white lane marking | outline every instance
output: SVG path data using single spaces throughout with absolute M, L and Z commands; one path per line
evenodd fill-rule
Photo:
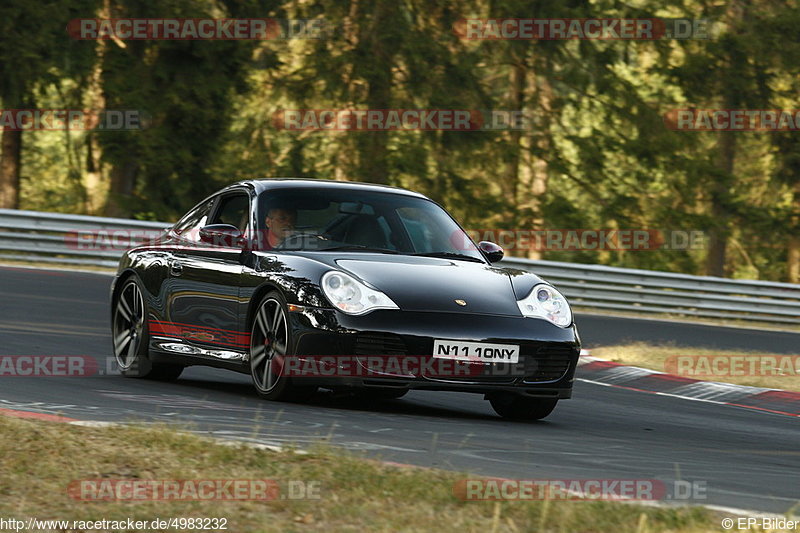
M 630 381 L 655 374 L 659 374 L 659 372 L 647 369 L 636 367 L 618 366 L 620 367 L 610 367 L 607 371 L 607 375 L 602 376 L 601 380 L 606 383 L 617 383 Z
M 759 408 L 755 406 L 749 407 L 736 405 L 726 401 L 721 401 L 704 398 L 679 395 L 671 393 L 641 390 L 641 392 L 663 396 L 676 398 L 693 401 L 702 402 L 733 407 L 743 407 L 768 413 L 786 416 L 796 417 L 800 417 L 800 414 L 794 414 L 782 412 L 779 413 Z M 576 378 L 578 381 L 608 387 L 620 388 L 625 386 L 612 384 L 581 378 Z
M 709 403 L 721 405 L 727 405 L 727 403 L 708 399 L 697 398 L 685 396 L 678 396 L 673 394 L 661 392 L 649 391 L 642 390 L 641 392 L 658 395 L 672 397 L 689 400 Z M 608 387 L 619 388 L 622 386 L 613 384 L 581 378 L 576 378 L 578 381 Z
M 680 386 L 668 393 L 652 391 L 646 391 L 656 394 L 668 395 L 688 399 L 706 399 L 727 398 L 731 400 L 737 400 L 770 391 L 780 391 L 780 389 L 775 389 L 755 387 L 722 382 L 697 380 L 695 382 Z M 676 375 L 633 366 L 620 365 L 608 367 L 599 371 L 608 371 L 608 375 L 596 380 L 590 380 L 583 378 L 575 378 L 581 381 L 602 384 L 616 384 L 622 380 L 629 381 L 648 375 L 657 375 L 674 376 Z M 606 362 L 610 361 L 593 357 L 582 357 L 579 361 L 579 366 L 598 361 Z
M 701 382 L 685 385 L 674 389 L 671 393 L 681 396 L 688 396 L 696 398 L 716 399 L 721 400 L 732 401 L 739 400 L 746 397 L 756 395 L 771 390 L 771 389 L 716 382 Z

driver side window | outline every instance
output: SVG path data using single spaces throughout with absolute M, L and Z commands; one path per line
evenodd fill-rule
M 208 224 L 207 221 L 216 198 L 213 198 L 208 201 L 198 206 L 187 214 L 179 221 L 175 225 L 172 230 L 177 235 L 183 239 L 195 242 L 200 242 L 199 229 Z
M 219 205 L 212 219 L 207 224 L 226 224 L 234 226 L 244 234 L 247 232 L 250 212 L 249 196 L 245 194 L 233 194 L 223 197 L 220 201 Z

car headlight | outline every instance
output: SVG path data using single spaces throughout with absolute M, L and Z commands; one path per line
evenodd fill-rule
M 371 288 L 351 276 L 340 271 L 330 271 L 323 275 L 321 282 L 323 291 L 326 296 L 336 308 L 348 314 L 359 315 L 367 313 L 377 309 L 400 309 L 387 295 L 382 292 Z
M 572 315 L 571 310 L 567 301 L 556 289 L 549 285 L 545 284 L 537 284 L 532 290 L 528 296 L 521 300 L 516 301 L 523 316 L 528 317 L 543 318 L 564 329 L 572 324 Z

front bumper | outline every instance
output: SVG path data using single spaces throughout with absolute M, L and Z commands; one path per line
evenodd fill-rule
M 291 375 L 318 385 L 335 388 L 365 388 L 372 387 L 404 389 L 447 390 L 484 393 L 509 392 L 533 397 L 570 398 L 580 349 L 580 341 L 576 327 L 560 328 L 544 320 L 509 316 L 379 310 L 362 316 L 348 315 L 335 310 L 295 306 L 295 311 L 289 313 L 297 357 L 303 364 L 296 364 Z M 433 358 L 433 344 L 435 339 L 501 344 L 515 344 L 520 346 L 519 363 L 461 363 Z M 379 364 L 382 359 L 390 364 Z

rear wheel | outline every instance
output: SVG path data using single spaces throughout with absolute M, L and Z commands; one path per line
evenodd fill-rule
M 489 397 L 491 405 L 498 415 L 504 418 L 515 420 L 539 420 L 545 418 L 553 411 L 557 404 L 558 399 L 536 398 L 530 398 L 512 394 L 499 394 Z
M 286 301 L 279 292 L 273 291 L 266 295 L 257 307 L 252 320 L 250 354 L 250 369 L 253 382 L 257 392 L 261 397 L 270 400 L 302 402 L 308 400 L 317 390 L 317 386 L 298 385 L 293 378 L 285 375 L 284 366 L 286 358 L 291 356 L 292 339 L 289 325 Z
M 168 381 L 177 379 L 183 371 L 183 366 L 151 363 L 148 355 L 149 335 L 147 323 L 147 311 L 142 288 L 140 283 L 136 277 L 131 277 L 126 280 L 114 304 L 114 313 L 112 323 L 113 346 L 115 357 L 123 375 L 127 377 L 144 378 Z

